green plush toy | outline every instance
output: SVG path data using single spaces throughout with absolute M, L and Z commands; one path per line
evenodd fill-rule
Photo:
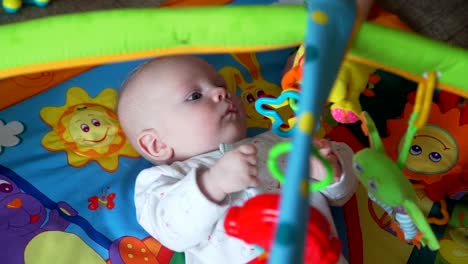
M 356 174 L 360 181 L 368 191 L 369 198 L 381 206 L 397 222 L 393 222 L 403 231 L 404 240 L 417 246 L 426 245 L 432 250 L 438 250 L 440 246 L 438 240 L 434 234 L 424 215 L 418 206 L 416 194 L 410 182 L 402 172 L 405 159 L 399 158 L 398 163 L 388 157 L 374 123 L 367 112 L 362 112 L 361 118 L 363 123 L 363 131 L 370 137 L 371 148 L 365 148 L 354 155 L 354 169 Z M 409 150 L 405 146 L 401 149 L 400 156 L 405 156 Z M 415 130 L 407 132 L 408 138 L 412 139 Z M 418 116 L 414 114 L 412 122 Z

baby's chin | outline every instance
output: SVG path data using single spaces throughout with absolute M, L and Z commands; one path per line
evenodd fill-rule
M 231 144 L 235 143 L 247 137 L 247 130 L 246 128 L 234 129 L 234 128 L 227 131 L 223 131 L 225 132 L 220 139 L 221 142 L 219 143 Z
M 233 144 L 246 138 L 246 132 L 238 131 L 230 131 L 230 133 L 224 133 L 214 140 L 212 138 L 206 141 L 205 147 L 201 147 L 197 153 L 193 153 L 192 152 L 193 156 L 198 155 L 203 153 L 207 153 L 213 151 L 218 150 L 221 144 Z M 192 148 L 193 151 L 196 148 Z
M 242 125 L 238 126 L 230 126 L 224 127 L 223 131 L 218 131 L 218 134 L 214 136 L 212 135 L 210 136 L 206 135 L 202 138 L 198 137 L 196 141 L 192 141 L 188 145 L 184 145 L 182 151 L 174 150 L 174 157 L 175 161 L 180 161 L 188 159 L 195 156 L 214 151 L 219 149 L 220 144 L 232 144 L 237 142 L 246 138 L 247 134 L 247 130 L 245 126 Z

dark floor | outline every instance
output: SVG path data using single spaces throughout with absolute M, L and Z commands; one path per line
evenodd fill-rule
M 430 37 L 455 45 L 468 48 L 468 0 L 414 0 L 375 0 L 382 6 L 388 10 L 396 14 L 411 27 L 416 31 Z

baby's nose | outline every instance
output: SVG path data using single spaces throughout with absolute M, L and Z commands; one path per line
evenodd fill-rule
M 228 91 L 224 88 L 215 88 L 215 90 L 213 94 L 214 100 L 218 102 L 223 100 L 225 99 L 229 99 L 230 97 L 230 95 Z

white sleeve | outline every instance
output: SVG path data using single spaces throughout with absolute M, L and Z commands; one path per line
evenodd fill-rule
M 339 181 L 330 185 L 326 189 L 320 192 L 328 199 L 330 205 L 335 206 L 342 206 L 350 199 L 357 189 L 358 185 L 358 180 L 354 173 L 353 168 L 353 156 L 354 154 L 351 148 L 347 145 L 343 143 L 336 142 L 332 142 L 332 151 L 337 157 L 339 161 L 342 168 L 342 174 Z
M 185 175 L 163 175 L 171 170 L 160 170 L 158 166 L 142 171 L 138 176 L 135 188 L 135 202 L 138 222 L 150 235 L 154 237 L 171 250 L 178 251 L 184 251 L 198 244 L 210 236 L 217 222 L 224 214 L 228 208 L 227 204 L 219 205 L 212 202 L 206 198 L 197 185 L 197 173 L 199 169 L 193 168 Z

